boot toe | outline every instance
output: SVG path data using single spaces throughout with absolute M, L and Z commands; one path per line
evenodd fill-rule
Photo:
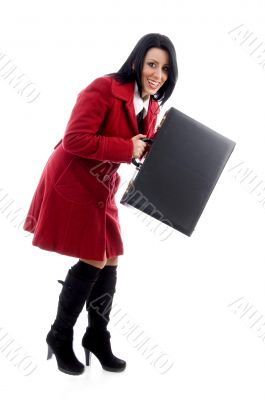
M 48 355 L 47 359 L 50 359 L 54 353 L 57 362 L 57 366 L 60 371 L 67 374 L 74 375 L 81 375 L 84 371 L 84 366 L 77 358 L 74 353 L 72 345 L 72 336 L 67 337 L 59 334 L 59 332 L 54 329 L 51 329 L 46 338 L 46 342 L 48 345 Z
M 117 372 L 121 372 L 125 370 L 126 366 L 126 362 L 123 360 L 115 357 L 115 359 L 110 362 L 103 365 L 102 364 L 102 368 L 108 371 Z

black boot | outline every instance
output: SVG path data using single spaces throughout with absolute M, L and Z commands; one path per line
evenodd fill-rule
M 117 266 L 108 266 L 106 265 L 100 272 L 99 276 L 86 302 L 86 306 L 88 313 L 88 326 L 82 340 L 82 346 L 84 347 L 86 359 L 86 365 L 90 365 L 90 351 L 97 357 L 101 364 L 103 369 L 114 372 L 118 372 L 123 371 L 126 367 L 126 362 L 114 356 L 112 352 L 110 340 L 111 335 L 107 328 L 108 323 L 113 301 L 113 297 L 116 290 L 117 272 Z
M 69 271 L 64 282 L 59 280 L 58 282 L 62 283 L 63 287 L 60 294 L 56 318 L 46 338 L 46 341 L 48 345 L 48 354 L 47 359 L 51 358 L 54 353 L 57 361 L 58 369 L 62 372 L 69 374 L 76 375 L 82 374 L 84 370 L 84 366 L 76 357 L 73 350 L 73 328 L 79 315 L 82 310 L 88 296 L 98 276 L 100 269 L 79 260 Z

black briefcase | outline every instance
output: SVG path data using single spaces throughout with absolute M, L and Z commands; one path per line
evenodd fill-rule
M 190 237 L 219 178 L 234 148 L 236 143 L 172 107 L 166 113 L 142 163 L 132 160 L 137 167 L 134 175 L 120 201 L 121 204 L 131 206 L 168 225 L 186 235 Z

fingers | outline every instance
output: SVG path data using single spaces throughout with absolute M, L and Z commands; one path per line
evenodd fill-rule
M 136 157 L 140 157 L 144 152 L 146 145 L 147 144 L 141 141 L 138 141 L 135 154 L 136 154 Z
M 141 157 L 145 150 L 146 145 L 147 147 L 147 143 L 143 142 L 145 141 L 140 140 L 148 135 L 140 134 L 139 134 L 132 137 L 133 144 L 133 157 L 136 158 Z
M 147 135 L 142 134 L 138 134 L 135 136 L 134 137 L 139 139 L 147 136 Z

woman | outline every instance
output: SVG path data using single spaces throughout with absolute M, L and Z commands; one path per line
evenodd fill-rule
M 123 254 L 123 246 L 117 208 L 114 197 L 121 179 L 117 172 L 120 163 L 130 163 L 132 158 L 142 158 L 148 149 L 143 137 L 152 138 L 155 134 L 155 125 L 160 108 L 171 95 L 176 83 L 178 72 L 174 46 L 168 37 L 158 34 L 148 34 L 141 38 L 124 64 L 117 73 L 107 75 L 96 79 L 79 93 L 63 137 L 55 147 L 44 169 L 30 206 L 24 226 L 25 230 L 34 234 L 32 244 L 46 250 L 78 258 L 78 262 L 69 269 L 65 281 L 59 281 L 63 286 L 60 294 L 56 318 L 46 338 L 48 346 L 48 360 L 54 353 L 59 370 L 65 373 L 77 375 L 84 371 L 84 366 L 76 357 L 73 350 L 73 327 L 85 303 L 88 314 L 88 326 L 82 340 L 86 358 L 86 365 L 89 365 L 90 351 L 96 356 L 105 370 L 117 372 L 125 369 L 127 363 L 113 355 L 110 342 L 110 334 L 107 329 L 117 277 L 118 256 Z M 142 120 L 137 124 L 137 115 L 142 115 Z

